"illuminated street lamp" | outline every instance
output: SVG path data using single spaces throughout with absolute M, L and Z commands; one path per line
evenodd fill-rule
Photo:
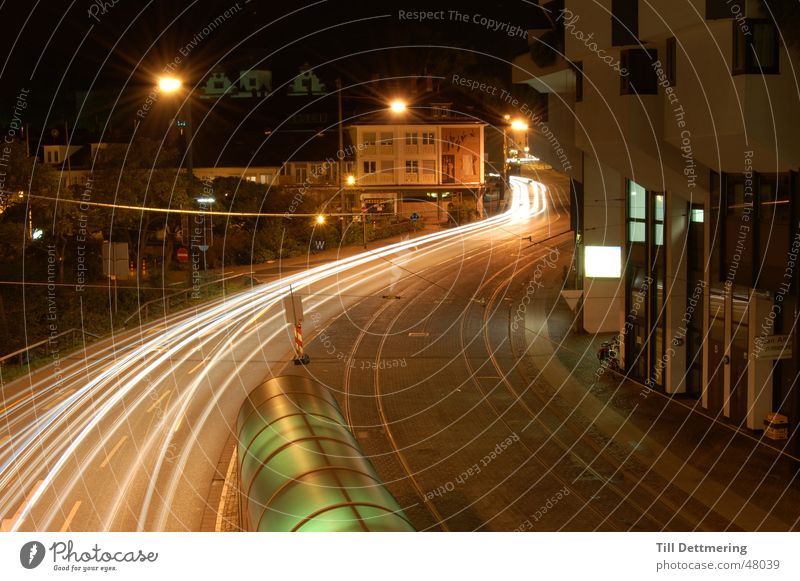
M 523 121 L 519 119 L 514 119 L 511 123 L 511 128 L 516 131 L 527 131 L 529 128 L 528 124 Z
M 395 100 L 390 104 L 390 108 L 392 112 L 397 114 L 405 112 L 407 109 L 407 105 L 404 101 L 400 100 Z
M 355 176 L 351 175 L 348 175 L 347 178 L 347 185 L 352 186 L 355 184 L 356 180 Z
M 316 216 L 316 224 L 321 225 L 325 224 L 326 221 L 325 216 L 320 214 Z
M 169 76 L 164 77 L 160 77 L 158 80 L 158 86 L 159 90 L 163 92 L 168 94 L 177 92 L 182 86 L 182 81 L 175 77 Z
M 507 124 L 503 126 L 503 186 L 504 190 L 503 195 L 505 199 L 505 191 L 508 189 L 510 156 L 511 151 L 509 147 L 508 132 L 509 128 L 516 132 L 527 132 L 529 128 L 528 124 L 523 120 L 516 118 L 512 120 L 511 116 L 507 114 L 503 116 Z M 517 152 L 516 139 L 513 151 Z M 527 135 L 526 133 L 525 146 L 527 152 Z

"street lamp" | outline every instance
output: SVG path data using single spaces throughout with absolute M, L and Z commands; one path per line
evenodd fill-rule
M 509 166 L 510 164 L 509 159 L 510 152 L 508 140 L 508 130 L 509 128 L 516 132 L 527 132 L 529 128 L 528 124 L 524 121 L 517 118 L 512 120 L 511 116 L 507 114 L 503 116 L 506 123 L 503 128 L 503 197 L 505 200 L 505 195 L 508 185 L 510 169 Z M 515 139 L 514 149 L 517 150 Z
M 168 76 L 158 78 L 158 84 L 159 90 L 163 92 L 168 94 L 177 92 L 182 86 L 182 81 L 176 77 Z
M 192 111 L 193 89 L 189 87 L 184 101 L 185 121 L 176 118 L 176 122 L 181 129 L 181 134 L 185 130 L 186 149 L 185 153 L 188 178 L 187 185 L 187 197 L 192 198 L 192 183 L 194 178 L 193 163 L 193 132 Z M 184 84 L 182 80 L 175 76 L 168 75 L 157 78 L 157 84 L 159 91 L 166 95 L 176 95 L 183 89 Z M 199 217 L 203 229 L 202 242 L 199 248 L 203 253 L 203 271 L 207 271 L 207 251 L 210 244 L 208 233 L 208 228 L 205 222 L 205 216 L 201 213 Z M 216 203 L 212 196 L 205 195 L 194 200 L 202 206 Z M 191 248 L 195 247 L 190 243 Z
M 391 111 L 398 114 L 407 111 L 407 104 L 403 101 L 398 99 L 391 102 L 390 107 Z

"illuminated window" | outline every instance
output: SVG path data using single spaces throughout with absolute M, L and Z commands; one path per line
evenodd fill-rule
M 692 208 L 691 211 L 690 218 L 691 222 L 700 223 L 704 222 L 704 208 Z
M 647 202 L 646 190 L 641 186 L 630 180 L 628 182 L 628 238 L 629 242 L 646 242 L 646 212 Z

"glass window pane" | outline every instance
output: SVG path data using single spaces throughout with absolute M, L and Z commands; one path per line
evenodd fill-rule
M 641 186 L 632 181 L 629 181 L 629 218 L 634 219 L 639 219 L 644 220 L 646 217 L 646 190 Z
M 629 222 L 629 242 L 646 242 L 646 231 L 644 222 Z
M 664 196 L 659 194 L 655 196 L 655 221 L 659 222 L 663 222 L 664 218 Z

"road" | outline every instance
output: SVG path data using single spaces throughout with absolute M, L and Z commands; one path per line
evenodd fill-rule
M 58 372 L 50 366 L 5 386 L 0 414 L 0 509 L 3 530 L 75 531 L 108 530 L 127 531 L 198 530 L 211 479 L 239 407 L 248 392 L 266 377 L 283 373 L 292 356 L 291 333 L 280 302 L 290 288 L 304 298 L 307 321 L 312 321 L 309 341 L 333 320 L 346 315 L 354 305 L 393 294 L 408 281 L 440 276 L 437 271 L 466 272 L 473 257 L 516 251 L 535 223 L 546 233 L 549 229 L 545 187 L 520 178 L 514 185 L 514 200 L 507 214 L 458 228 L 406 241 L 287 276 L 204 306 L 196 312 L 185 312 L 117 336 L 62 359 Z M 457 276 L 442 296 L 459 291 Z
M 99 343 L 61 363 L 59 383 L 47 368 L 4 387 L 0 416 L 0 513 L 3 530 L 200 531 L 215 474 L 230 461 L 229 442 L 239 407 L 248 393 L 265 378 L 288 373 L 309 375 L 332 389 L 360 444 L 417 529 L 449 531 L 606 530 L 797 530 L 800 498 L 785 459 L 767 444 L 705 415 L 696 402 L 675 400 L 609 373 L 598 380 L 593 338 L 572 334 L 573 316 L 558 295 L 573 257 L 565 180 L 549 174 L 539 180 L 513 177 L 510 209 L 502 216 L 400 242 L 290 274 L 243 292 Z M 293 334 L 280 304 L 290 287 L 303 297 L 305 343 L 312 362 L 304 368 L 291 364 Z

